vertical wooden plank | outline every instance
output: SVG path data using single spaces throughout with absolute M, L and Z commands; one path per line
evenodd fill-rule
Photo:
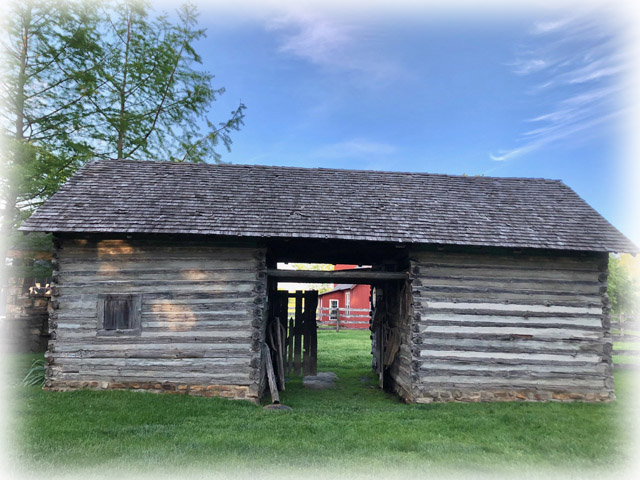
M 120 299 L 111 301 L 113 302 L 116 329 L 130 329 L 131 327 L 130 323 L 132 306 L 131 303 L 133 302 L 129 299 Z
M 287 366 L 286 368 L 287 374 L 291 374 L 293 367 L 293 354 L 294 332 L 294 320 L 292 316 L 289 320 L 288 349 L 287 362 Z
M 115 314 L 114 303 L 112 299 L 108 297 L 104 299 L 104 309 L 103 328 L 106 330 L 112 330 L 116 328 Z
M 301 292 L 297 290 L 295 297 L 295 316 L 294 320 L 295 324 L 294 331 L 294 375 L 300 375 L 301 371 L 301 351 L 303 318 L 302 317 L 302 299 Z
M 317 335 L 316 312 L 318 305 L 318 291 L 311 291 L 309 298 L 310 320 L 309 324 L 310 332 L 310 375 L 317 375 Z
M 383 345 L 382 326 L 376 330 L 375 335 L 376 335 L 377 361 L 378 370 L 379 388 L 382 389 L 384 388 L 384 376 L 383 353 Z
M 289 296 L 287 291 L 278 291 L 278 303 L 276 307 L 277 314 L 281 320 L 285 328 L 285 336 L 283 340 L 284 344 L 283 346 L 285 358 L 284 359 L 285 363 L 284 370 L 286 374 L 290 373 L 292 366 L 292 351 L 293 339 L 292 335 L 293 329 L 293 325 L 289 323 L 288 308 L 288 304 Z M 288 356 L 287 353 L 287 343 L 288 345 Z
M 262 351 L 262 355 L 265 360 L 267 377 L 273 404 L 279 404 L 279 397 L 277 385 L 274 371 L 269 347 L 263 342 Z
M 311 365 L 310 354 L 310 330 L 311 316 L 308 292 L 305 292 L 304 297 L 303 328 L 303 375 L 311 375 L 310 370 Z
M 284 352 L 282 324 L 279 317 L 275 317 L 275 323 L 276 335 L 275 337 L 277 349 L 276 355 L 277 357 L 278 379 L 280 390 L 285 390 L 284 362 Z

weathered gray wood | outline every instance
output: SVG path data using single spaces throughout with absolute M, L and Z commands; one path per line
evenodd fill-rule
M 285 380 L 284 350 L 285 348 L 284 343 L 286 335 L 284 332 L 284 327 L 283 327 L 279 317 L 275 317 L 276 328 L 277 355 L 278 363 L 278 381 L 280 390 L 284 391 L 286 389 Z
M 453 350 L 448 351 L 444 350 L 420 350 L 420 358 L 434 358 L 457 359 L 480 361 L 484 359 L 488 359 L 495 362 L 502 362 L 513 361 L 517 363 L 530 363 L 534 361 L 539 361 L 549 363 L 554 361 L 574 363 L 585 362 L 596 363 L 601 361 L 601 356 L 597 354 L 581 353 L 570 354 L 566 355 L 541 353 L 481 352 Z
M 423 364 L 420 368 L 421 372 L 431 372 L 431 374 L 458 375 L 458 374 L 492 376 L 527 378 L 536 378 L 534 377 L 548 378 L 550 373 L 555 377 L 560 378 L 584 375 L 589 376 L 606 375 L 606 365 L 601 363 L 596 364 L 578 365 L 517 364 L 508 365 L 500 364 L 473 364 L 443 363 L 435 363 Z
M 288 270 L 268 269 L 267 274 L 271 277 L 276 278 L 280 281 L 307 282 L 331 282 L 335 283 L 354 282 L 368 283 L 374 280 L 406 280 L 409 275 L 405 272 L 391 272 L 373 271 L 364 269 L 354 269 L 327 271 L 303 270 Z
M 489 266 L 493 268 L 500 268 L 504 266 L 516 266 L 520 268 L 535 268 L 539 269 L 558 268 L 568 268 L 572 270 L 598 270 L 599 258 L 593 254 L 587 254 L 576 257 L 567 255 L 563 252 L 555 256 L 550 256 L 548 252 L 540 252 L 536 255 L 528 254 L 508 254 L 498 255 L 470 253 L 433 251 L 429 252 L 424 251 L 417 254 L 414 263 L 420 266 L 440 265 L 467 266 Z
M 308 303 L 309 296 L 305 294 L 304 299 L 304 309 L 302 315 L 302 321 L 303 333 L 302 331 L 303 343 L 302 368 L 303 375 L 311 375 L 310 362 L 310 347 L 311 335 L 310 328 L 312 321 L 315 325 L 315 311 L 311 312 Z
M 265 358 L 266 366 L 266 370 L 270 392 L 273 404 L 280 404 L 277 382 L 275 376 L 271 358 L 270 350 L 266 344 L 263 344 L 263 357 Z
M 465 267 L 461 265 L 454 268 L 450 267 L 441 267 L 423 268 L 431 275 L 439 277 L 451 276 L 473 278 L 491 278 L 508 280 L 514 277 L 529 280 L 550 280 L 571 282 L 574 281 L 593 281 L 599 277 L 595 272 L 557 270 L 559 269 L 525 270 L 518 268 L 506 268 L 502 269 L 490 267 L 483 268 Z
M 288 338 L 287 369 L 287 373 L 291 373 L 293 370 L 293 358 L 294 344 L 293 346 L 294 340 L 294 319 L 290 317 L 288 325 L 288 330 L 289 334 Z
M 551 292 L 566 294 L 570 294 L 574 293 L 583 294 L 599 295 L 601 286 L 597 281 L 568 282 L 564 280 L 554 279 L 535 280 L 525 279 L 511 278 L 508 283 L 513 287 L 515 291 L 541 292 L 549 291 L 549 288 L 555 287 Z M 423 287 L 428 287 L 436 289 L 446 287 L 468 288 L 475 287 L 479 287 L 489 289 L 503 289 L 506 281 L 502 278 L 488 277 L 481 278 L 464 276 L 447 276 L 441 277 L 431 276 L 426 278 L 421 277 L 420 282 Z
M 416 396 L 433 392 L 450 392 L 451 396 L 457 388 L 473 392 L 496 390 L 509 391 L 534 388 L 538 391 L 612 394 L 611 339 L 608 332 L 606 292 L 606 258 L 598 253 L 583 256 L 486 254 L 434 252 L 420 252 L 411 263 L 414 320 L 418 323 L 412 328 L 412 368 L 410 372 L 399 363 L 395 373 L 401 381 L 409 376 Z
M 309 302 L 308 307 L 309 314 L 308 327 L 310 330 L 310 347 L 309 370 L 309 375 L 317 375 L 317 330 L 315 313 L 318 305 L 318 296 L 316 291 L 314 294 L 309 296 L 307 301 Z
M 541 302 L 527 304 L 509 303 L 491 303 L 486 301 L 482 302 L 474 302 L 464 301 L 460 302 L 446 301 L 429 301 L 426 306 L 430 309 L 439 310 L 450 310 L 457 311 L 461 313 L 466 310 L 479 311 L 522 312 L 534 312 L 550 314 L 568 313 L 581 314 L 591 314 L 600 315 L 602 312 L 602 306 L 593 307 L 591 306 L 567 306 L 546 304 Z
M 529 353 L 563 353 L 588 352 L 603 353 L 605 343 L 594 343 L 589 339 L 568 342 L 553 338 L 544 340 L 529 338 L 509 338 L 505 340 L 468 338 L 459 338 L 447 336 L 440 338 L 429 336 L 424 336 L 419 347 L 432 350 L 443 349 L 452 349 L 464 351 L 471 351 Z
M 431 387 L 442 386 L 454 387 L 459 385 L 462 386 L 475 386 L 479 388 L 503 388 L 508 387 L 516 389 L 520 388 L 543 387 L 561 390 L 568 390 L 572 388 L 605 388 L 605 378 L 592 377 L 584 378 L 553 378 L 549 379 L 527 378 L 519 378 L 515 379 L 495 377 L 469 376 L 462 375 L 453 377 L 449 375 L 441 376 L 424 375 L 420 377 L 421 385 L 427 385 Z
M 52 321 L 54 326 L 48 359 L 52 366 L 50 379 L 61 381 L 91 380 L 160 382 L 164 379 L 196 384 L 243 385 L 256 383 L 255 341 L 261 319 L 266 280 L 263 250 L 252 247 L 222 247 L 209 245 L 200 241 L 191 241 L 178 246 L 169 239 L 159 237 L 153 240 L 103 239 L 92 241 L 67 238 L 60 240 L 55 261 L 56 265 Z M 98 335 L 98 327 L 104 319 L 98 304 L 99 296 L 128 294 L 143 299 L 139 305 L 141 333 L 137 337 L 127 332 L 104 336 Z M 118 319 L 124 315 L 111 315 L 119 328 Z
M 558 328 L 559 327 L 592 328 L 602 329 L 602 321 L 599 316 L 587 317 L 575 317 L 545 316 L 541 317 L 500 315 L 478 315 L 460 314 L 452 313 L 448 314 L 427 312 L 429 313 L 420 316 L 420 319 L 423 324 L 434 325 L 462 325 L 466 326 L 475 325 L 493 326 L 498 324 L 502 326 L 534 326 L 541 327 L 546 326 Z
M 301 375 L 301 358 L 303 326 L 302 311 L 302 295 L 297 295 L 295 299 L 295 316 L 294 320 L 295 324 L 294 329 L 294 375 Z M 301 291 L 297 291 L 296 294 L 301 293 Z
M 594 339 L 602 338 L 602 332 L 598 331 L 556 328 L 521 328 L 509 326 L 507 327 L 466 327 L 454 325 L 455 326 L 432 326 L 428 325 L 420 328 L 426 334 L 434 334 L 449 335 L 459 337 L 485 336 L 483 337 L 504 335 L 521 336 L 529 336 L 535 339 L 549 338 L 552 339 L 581 339 L 585 338 Z

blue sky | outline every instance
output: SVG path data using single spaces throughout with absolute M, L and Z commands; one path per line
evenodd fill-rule
M 449 11 L 432 11 L 408 7 L 395 10 L 296 7 L 294 3 L 259 9 L 239 1 L 237 9 L 203 4 L 200 25 L 207 28 L 208 36 L 198 45 L 204 68 L 216 75 L 215 86 L 224 86 L 227 92 L 216 102 L 210 118 L 221 121 L 241 101 L 247 106 L 245 127 L 233 135 L 233 150 L 222 159 L 234 163 L 409 171 L 455 174 L 538 177 L 562 179 L 624 233 L 640 244 L 636 221 L 630 213 L 630 195 L 624 133 L 626 89 L 631 62 L 625 43 L 625 22 L 598 8 L 539 10 L 523 9 L 502 15 L 477 15 L 471 9 L 462 15 Z

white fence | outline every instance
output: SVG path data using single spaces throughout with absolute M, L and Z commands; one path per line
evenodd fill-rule
M 342 308 L 328 307 L 318 307 L 316 314 L 316 320 L 318 329 L 334 329 L 338 332 L 341 328 L 354 329 L 369 329 L 370 309 L 340 307 Z M 289 318 L 295 317 L 295 309 L 290 308 L 288 312 Z

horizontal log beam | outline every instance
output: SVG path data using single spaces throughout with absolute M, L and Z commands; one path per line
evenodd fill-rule
M 368 269 L 353 269 L 334 271 L 294 270 L 267 269 L 267 274 L 271 277 L 283 282 L 297 282 L 306 281 L 310 282 L 351 283 L 367 283 L 384 280 L 404 280 L 408 279 L 408 272 L 397 272 L 375 271 Z

